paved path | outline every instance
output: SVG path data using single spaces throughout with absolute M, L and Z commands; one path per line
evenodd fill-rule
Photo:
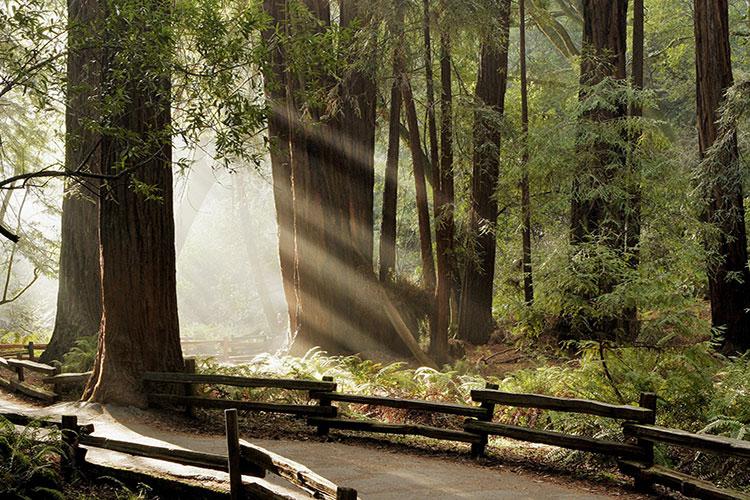
M 634 497 L 618 491 L 599 494 L 571 485 L 562 485 L 530 473 L 521 474 L 435 457 L 398 454 L 392 451 L 331 442 L 270 440 L 252 439 L 253 443 L 280 454 L 305 465 L 336 483 L 355 488 L 365 499 L 451 499 L 455 498 L 488 499 L 596 499 Z M 80 423 L 92 422 L 95 426 L 94 435 L 161 446 L 169 445 L 207 452 L 225 454 L 225 442 L 221 436 L 207 436 L 167 430 L 148 424 L 154 417 L 147 412 L 127 408 L 75 403 L 62 403 L 44 408 L 34 407 L 0 392 L 0 412 L 21 412 L 40 416 L 68 414 L 78 414 Z M 227 474 L 100 450 L 90 450 L 87 457 L 95 462 L 141 470 L 147 470 L 225 487 Z M 284 487 L 287 483 L 270 475 L 266 481 L 245 477 L 245 481 L 256 480 L 289 494 L 293 492 Z

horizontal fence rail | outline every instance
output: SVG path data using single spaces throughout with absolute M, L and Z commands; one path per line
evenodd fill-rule
M 402 409 L 407 409 L 457 415 L 472 417 L 483 417 L 487 415 L 487 410 L 480 407 L 449 403 L 408 399 L 374 396 L 368 396 L 349 394 L 330 392 L 317 394 L 315 393 L 311 394 L 314 398 L 337 402 L 343 402 L 367 405 L 380 406 Z
M 558 432 L 526 428 L 520 426 L 478 421 L 466 421 L 463 427 L 469 432 L 479 432 L 523 441 L 550 445 L 574 450 L 590 452 L 612 456 L 631 458 L 644 458 L 644 452 L 640 447 L 615 441 L 599 439 L 588 437 L 571 435 Z
M 170 372 L 148 372 L 143 375 L 143 381 L 149 382 L 203 384 L 222 385 L 252 388 L 273 388 L 308 391 L 336 391 L 336 383 L 332 382 L 307 380 L 246 377 Z
M 586 399 L 556 397 L 524 393 L 511 393 L 492 390 L 471 390 L 471 396 L 474 401 L 486 402 L 517 407 L 523 407 L 593 415 L 597 416 L 641 422 L 649 422 L 653 417 L 654 411 L 647 408 L 625 405 L 614 405 Z
M 638 425 L 625 423 L 624 428 L 625 434 L 631 436 L 648 441 L 662 443 L 719 454 L 725 456 L 733 456 L 739 458 L 750 459 L 750 441 L 746 441 L 711 435 L 690 433 L 685 431 L 650 425 Z

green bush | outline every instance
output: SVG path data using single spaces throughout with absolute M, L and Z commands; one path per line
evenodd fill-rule
M 12 423 L 0 416 L 0 498 L 24 500 L 29 499 L 62 499 L 62 480 L 58 470 L 62 448 L 59 432 L 46 430 L 43 434 L 38 426 L 31 425 L 20 431 L 16 430 Z

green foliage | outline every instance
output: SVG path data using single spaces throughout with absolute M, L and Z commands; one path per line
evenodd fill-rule
M 59 459 L 62 452 L 60 437 L 58 432 L 41 431 L 39 427 L 33 424 L 19 431 L 8 421 L 0 416 L 0 498 L 23 500 L 32 499 L 63 499 L 61 477 L 59 473 Z
M 98 336 L 95 335 L 82 337 L 76 340 L 73 348 L 63 356 L 62 370 L 65 372 L 79 373 L 91 370 L 94 364 L 95 359 L 98 347 Z

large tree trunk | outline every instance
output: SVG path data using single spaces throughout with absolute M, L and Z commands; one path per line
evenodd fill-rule
M 522 150 L 522 177 L 520 185 L 521 191 L 521 206 L 523 230 L 522 239 L 522 264 L 524 297 L 526 304 L 532 304 L 534 299 L 532 269 L 531 228 L 531 211 L 529 177 L 528 171 L 529 153 L 528 141 L 529 125 L 528 96 L 526 49 L 526 31 L 525 0 L 519 0 L 519 31 L 521 86 L 521 116 L 523 139 Z
M 611 200 L 601 195 L 617 183 L 627 182 L 627 172 L 625 168 L 626 153 L 625 148 L 606 139 L 597 129 L 604 126 L 616 127 L 627 111 L 624 105 L 617 103 L 613 109 L 602 106 L 589 109 L 581 118 L 581 127 L 593 129 L 582 133 L 581 147 L 571 198 L 571 242 L 574 247 L 586 243 L 594 243 L 606 246 L 618 254 L 623 254 L 626 239 L 625 223 L 629 200 Z M 627 0 L 584 0 L 583 55 L 581 61 L 581 100 L 606 98 L 607 96 L 593 95 L 595 86 L 607 78 L 624 81 L 626 77 L 625 53 L 626 41 Z M 631 328 L 635 323 L 632 309 L 624 308 L 622 312 L 612 316 L 602 315 L 592 318 L 582 313 L 573 318 L 570 335 L 574 338 L 616 339 L 631 338 Z M 617 284 L 611 275 L 605 273 L 599 278 L 598 289 L 582 298 L 588 301 L 594 301 L 600 296 L 611 292 Z
M 748 270 L 747 241 L 745 229 L 742 180 L 743 176 L 737 146 L 736 131 L 718 126 L 719 110 L 724 101 L 726 90 L 733 85 L 727 0 L 695 0 L 695 28 L 699 148 L 702 159 L 702 176 L 705 202 L 704 220 L 719 230 L 716 240 L 707 242 L 707 249 L 710 255 L 708 271 L 712 318 L 712 326 L 723 329 L 722 351 L 728 354 L 750 350 L 750 274 Z M 708 152 L 718 140 L 722 145 L 716 150 Z
M 434 335 L 431 341 L 432 355 L 438 362 L 448 360 L 448 340 L 451 317 L 450 299 L 453 286 L 455 269 L 454 250 L 454 214 L 453 147 L 452 85 L 450 35 L 446 32 L 442 32 L 440 40 L 441 99 L 440 158 L 435 163 L 437 181 L 434 186 L 435 204 L 437 271 L 436 306 Z
M 63 355 L 71 349 L 78 337 L 97 334 L 101 317 L 101 291 L 100 287 L 97 184 L 91 181 L 80 185 L 68 182 L 62 208 L 60 260 L 56 319 L 53 333 L 47 348 L 40 359 L 47 363 L 53 360 L 62 360 Z M 91 48 L 90 31 L 99 12 L 97 0 L 81 0 L 68 3 L 68 15 L 69 21 L 68 42 L 66 114 L 66 169 L 99 173 L 99 135 L 86 125 L 86 121 L 97 120 L 94 97 L 98 90 L 100 71 L 98 50 Z
M 352 52 L 369 63 L 343 75 L 330 75 L 310 61 L 301 64 L 314 78 L 309 80 L 322 88 L 338 91 L 341 105 L 335 116 L 325 116 L 325 112 L 313 103 L 296 102 L 293 107 L 292 148 L 293 189 L 295 196 L 296 238 L 298 261 L 298 294 L 299 318 L 293 351 L 299 353 L 315 345 L 333 353 L 351 353 L 377 347 L 374 339 L 386 335 L 388 320 L 381 308 L 376 294 L 378 286 L 372 269 L 372 199 L 374 140 L 374 42 L 363 46 L 338 48 L 340 57 L 351 57 Z M 360 26 L 359 30 L 369 30 L 369 21 L 354 2 L 341 3 L 340 20 L 343 27 Z M 331 26 L 330 7 L 326 1 L 306 0 L 306 6 L 319 21 L 313 30 L 324 30 Z M 292 94 L 304 96 L 298 90 L 305 90 L 306 78 L 305 73 L 295 76 Z M 309 111 L 310 119 L 298 115 L 305 106 Z M 361 31 L 364 37 L 373 36 L 366 31 Z
M 388 137 L 388 143 L 383 198 L 381 229 L 379 249 L 379 277 L 382 282 L 386 282 L 396 270 L 396 245 L 397 223 L 398 173 L 400 145 L 400 129 L 401 99 L 400 86 L 404 69 L 403 36 L 404 4 L 403 0 L 396 0 L 394 25 L 391 30 L 394 39 L 393 68 L 393 81 L 391 86 Z
M 482 42 L 476 90 L 477 109 L 474 118 L 474 144 L 469 239 L 473 247 L 467 260 L 462 290 L 459 317 L 459 337 L 474 344 L 486 343 L 493 329 L 492 302 L 496 247 L 495 228 L 498 210 L 495 194 L 499 178 L 499 159 L 501 134 L 499 124 L 503 116 L 507 79 L 510 0 L 497 0 L 501 26 L 498 40 L 486 40 Z
M 127 68 L 121 68 L 115 53 L 111 52 L 105 56 L 104 76 L 109 88 L 124 90 L 127 97 L 121 112 L 110 120 L 120 131 L 102 138 L 102 172 L 111 175 L 122 174 L 119 178 L 102 186 L 99 220 L 103 309 L 98 350 L 93 373 L 82 397 L 93 402 L 146 406 L 142 377 L 145 371 L 181 371 L 183 367 L 177 310 L 171 156 L 171 86 L 168 66 L 160 58 L 129 61 Z M 144 52 L 164 53 L 169 49 L 169 34 L 150 31 L 144 18 L 128 25 L 113 21 L 106 39 L 114 47 L 120 47 L 124 40 L 137 39 L 145 45 Z M 149 14 L 149 22 L 168 22 L 167 6 L 160 1 L 148 0 L 142 9 Z M 133 187 L 140 184 L 152 187 L 159 200 L 150 199 Z M 133 170 L 123 175 L 123 168 Z
M 283 285 L 289 316 L 291 333 L 297 330 L 297 298 L 295 288 L 296 263 L 295 246 L 295 226 L 290 147 L 290 130 L 289 99 L 287 95 L 288 76 L 286 66 L 286 58 L 282 42 L 276 36 L 276 32 L 287 33 L 288 26 L 287 0 L 264 0 L 264 9 L 274 22 L 263 34 L 264 41 L 269 47 L 270 59 L 264 79 L 264 86 L 268 110 L 268 131 L 274 198 L 278 230 L 280 265 Z

